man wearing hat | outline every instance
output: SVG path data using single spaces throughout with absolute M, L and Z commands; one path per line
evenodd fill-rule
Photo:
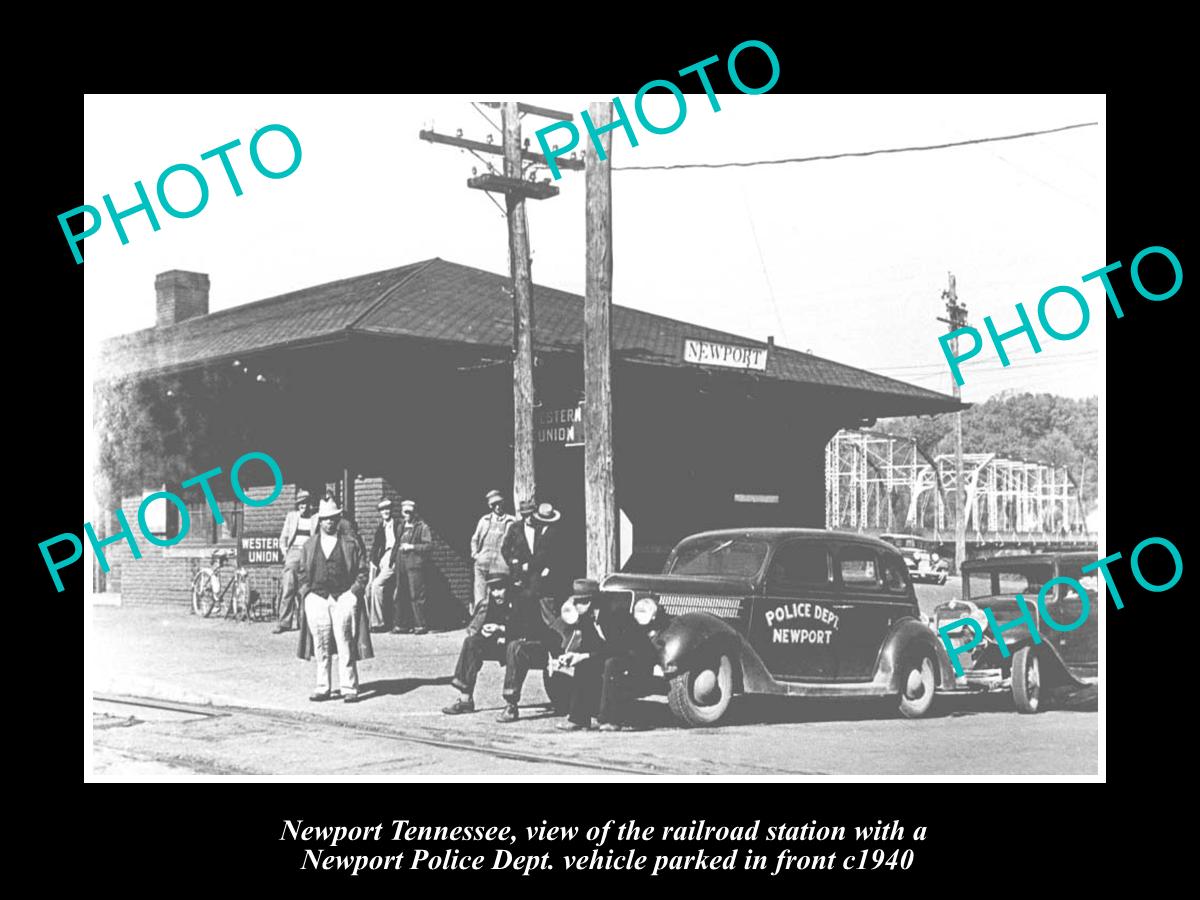
M 597 718 L 603 731 L 634 730 L 626 718 L 640 662 L 653 658 L 653 648 L 626 608 L 603 601 L 598 582 L 591 579 L 575 579 L 569 606 L 564 605 L 563 619 L 574 619 L 572 631 L 568 635 L 565 651 L 548 665 L 550 672 L 571 673 L 568 719 L 556 726 L 561 730 L 591 729 L 593 715 Z
M 305 545 L 300 569 L 299 590 L 303 600 L 300 634 L 297 654 L 300 659 L 317 659 L 317 688 L 309 700 L 320 701 L 331 699 L 331 670 L 333 652 L 339 656 L 339 683 L 343 700 L 350 704 L 358 700 L 357 660 L 373 658 L 368 616 L 361 600 L 367 581 L 367 563 L 361 543 L 350 529 L 340 527 L 342 512 L 335 500 L 323 499 L 318 510 L 319 530 Z
M 531 499 L 520 503 L 520 520 L 511 526 L 502 544 L 503 557 L 515 584 L 534 597 L 553 596 L 557 563 L 554 556 L 558 532 L 556 524 L 562 516 L 550 503 L 537 504 Z M 557 616 L 557 605 L 552 612 Z
M 279 546 L 284 558 L 282 578 L 282 594 L 279 617 L 274 633 L 278 634 L 291 629 L 294 616 L 301 615 L 302 596 L 298 592 L 298 585 L 303 546 L 317 529 L 316 502 L 307 490 L 298 489 L 295 499 L 295 509 L 287 513 L 280 536 Z
M 521 520 L 510 527 L 503 546 L 505 560 L 509 567 L 514 587 L 507 641 L 504 695 L 507 706 L 497 721 L 512 722 L 519 718 L 519 702 L 525 677 L 530 669 L 544 669 L 549 658 L 557 656 L 562 651 L 563 635 L 557 631 L 560 602 L 556 590 L 558 566 L 554 556 L 561 514 L 549 503 L 536 504 L 532 499 L 520 503 Z
M 484 602 L 476 608 L 462 645 L 452 684 L 460 693 L 456 701 L 442 710 L 443 714 L 454 715 L 475 712 L 473 693 L 478 673 L 484 661 L 488 659 L 503 660 L 507 626 L 510 621 L 509 577 L 505 575 L 491 575 L 486 582 L 487 594 Z
M 395 584 L 395 549 L 398 542 L 398 524 L 393 513 L 395 501 L 391 498 L 384 498 L 378 504 L 381 520 L 375 531 L 370 558 L 372 575 L 368 588 L 370 628 L 374 632 L 386 630 L 392 625 L 392 595 Z
M 510 526 L 517 520 L 503 511 L 503 496 L 497 489 L 488 492 L 485 498 L 490 511 L 479 520 L 471 541 L 471 550 L 474 563 L 474 603 L 471 614 L 486 601 L 488 576 L 495 574 L 508 574 L 509 570 L 503 554 L 503 543 Z
M 402 521 L 399 526 L 396 559 L 396 567 L 403 586 L 407 588 L 413 623 L 411 633 L 421 635 L 428 631 L 425 611 L 426 597 L 426 570 L 433 547 L 432 529 L 418 516 L 415 501 L 405 499 L 401 504 Z M 403 599 L 397 603 L 397 625 L 393 633 L 405 633 L 409 631 L 407 610 L 402 611 Z

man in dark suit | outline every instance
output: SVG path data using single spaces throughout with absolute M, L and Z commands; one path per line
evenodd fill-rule
M 510 526 L 502 544 L 502 552 L 514 585 L 519 586 L 535 598 L 556 596 L 555 586 L 559 583 L 557 553 L 559 512 L 548 502 L 537 504 L 532 500 L 525 500 L 519 505 L 520 519 Z
M 563 617 L 573 628 L 567 639 L 566 650 L 549 664 L 549 671 L 570 674 L 569 710 L 568 719 L 556 726 L 561 730 L 591 729 L 593 715 L 597 718 L 602 732 L 635 730 L 627 717 L 631 701 L 636 697 L 636 688 L 641 672 L 653 657 L 653 647 L 624 604 L 604 597 L 596 580 L 576 578 L 569 606 L 564 605 Z
M 525 678 L 530 669 L 544 669 L 550 659 L 559 655 L 563 646 L 563 634 L 556 630 L 560 600 L 555 589 L 560 580 L 557 553 L 559 512 L 549 503 L 537 504 L 531 499 L 520 502 L 520 519 L 511 525 L 502 545 L 502 551 L 513 580 L 513 595 L 507 639 L 504 696 L 507 705 L 496 721 L 511 722 L 519 720 L 519 703 Z

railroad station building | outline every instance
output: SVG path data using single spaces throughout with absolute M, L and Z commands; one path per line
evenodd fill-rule
M 170 489 L 188 502 L 191 526 L 185 539 L 166 549 L 138 540 L 144 557 L 133 561 L 124 541 L 106 547 L 111 572 L 95 574 L 96 590 L 120 595 L 123 603 L 188 603 L 191 577 L 215 546 L 235 547 L 243 537 L 277 536 L 299 485 L 317 494 L 332 488 L 368 544 L 378 522 L 377 503 L 384 496 L 413 499 L 436 535 L 434 601 L 456 610 L 471 594 L 469 540 L 490 488 L 510 494 L 512 482 L 512 305 L 511 278 L 436 258 L 260 300 L 210 314 L 208 276 L 175 270 L 156 277 L 157 325 L 104 342 L 95 393 L 101 462 L 96 481 L 102 509 L 122 508 L 136 531 L 138 505 L 148 492 Z M 946 395 L 783 347 L 615 305 L 613 309 L 613 435 L 617 504 L 625 520 L 626 566 L 653 565 L 681 536 L 707 528 L 761 525 L 823 526 L 825 517 L 825 446 L 837 431 L 882 417 L 947 412 L 959 407 Z M 534 286 L 537 497 L 558 507 L 573 571 L 582 576 L 585 558 L 582 423 L 582 296 Z M 211 481 L 225 521 L 217 525 L 199 488 L 179 489 L 179 482 L 219 466 L 223 472 L 248 451 L 268 452 L 280 465 L 286 484 L 278 500 L 265 507 L 243 506 L 230 491 L 227 473 Z M 250 496 L 265 497 L 271 480 L 266 466 L 246 464 L 243 484 L 261 481 Z M 177 534 L 179 518 L 165 502 L 163 516 L 148 516 L 152 529 Z M 252 582 L 262 591 L 279 570 L 252 567 Z M 117 520 L 110 514 L 97 531 L 111 535 Z

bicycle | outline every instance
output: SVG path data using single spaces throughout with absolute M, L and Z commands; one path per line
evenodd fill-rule
M 223 608 L 225 618 L 232 617 L 249 621 L 249 604 L 248 571 L 243 567 L 236 567 L 232 578 L 222 587 L 220 573 L 225 563 L 234 552 L 227 549 L 216 549 L 210 557 L 215 566 L 201 568 L 194 577 L 192 583 L 192 601 L 193 613 L 208 618 L 219 607 Z
M 249 589 L 249 619 L 255 622 L 274 621 L 278 620 L 283 591 L 283 586 L 281 578 L 270 578 L 271 587 L 264 591 Z M 271 598 L 270 602 L 265 601 L 266 596 Z

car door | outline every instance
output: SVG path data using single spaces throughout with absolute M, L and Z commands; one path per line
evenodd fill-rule
M 907 584 L 903 584 L 904 593 L 886 589 L 881 556 L 875 548 L 861 544 L 845 543 L 835 547 L 834 568 L 834 583 L 835 595 L 832 608 L 837 617 L 834 623 L 832 642 L 837 679 L 854 681 L 867 680 L 872 677 L 879 651 L 894 621 L 908 611 Z M 894 570 L 899 566 L 889 566 L 889 580 L 905 577 Z
M 783 542 L 776 548 L 766 574 L 763 593 L 756 599 L 749 629 L 750 642 L 773 677 L 785 680 L 810 679 L 814 680 L 833 679 L 836 667 L 832 643 L 832 624 L 836 615 L 832 609 L 834 590 L 831 555 L 826 542 L 809 539 L 796 539 Z
M 1072 577 L 1084 585 L 1086 597 L 1081 597 L 1073 587 L 1061 583 L 1055 586 L 1051 596 L 1047 597 L 1046 612 L 1059 626 L 1070 626 L 1086 615 L 1081 625 L 1069 631 L 1059 631 L 1042 621 L 1040 630 L 1043 638 L 1051 641 L 1068 667 L 1088 669 L 1098 664 L 1097 615 L 1095 608 L 1097 598 L 1095 573 L 1083 574 L 1079 569 L 1069 566 L 1060 566 L 1056 574 Z

